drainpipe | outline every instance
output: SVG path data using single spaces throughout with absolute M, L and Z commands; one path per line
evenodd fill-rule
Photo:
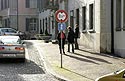
M 111 0 L 111 53 L 114 53 L 114 0 Z
M 18 15 L 18 7 L 19 9 L 18 4 L 18 0 L 17 1 L 17 31 L 19 27 L 18 18 L 19 20 Z

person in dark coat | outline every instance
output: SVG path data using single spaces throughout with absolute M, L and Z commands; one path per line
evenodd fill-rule
M 67 36 L 68 44 L 68 52 L 70 52 L 70 43 L 72 46 L 72 51 L 74 54 L 74 36 L 75 38 L 74 32 L 70 26 L 68 28 L 68 38 Z
M 66 36 L 64 32 L 62 31 L 60 31 L 57 36 L 59 46 L 60 54 L 62 54 L 62 49 L 64 54 L 65 54 L 64 48 Z M 61 39 L 62 41 L 62 47 L 61 44 Z
M 78 41 L 79 35 L 79 27 L 76 23 L 75 28 L 75 49 L 79 49 Z

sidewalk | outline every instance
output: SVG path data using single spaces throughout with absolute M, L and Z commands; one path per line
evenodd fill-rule
M 97 78 L 103 75 L 119 70 L 125 68 L 125 59 L 120 58 L 104 54 L 101 54 L 91 53 L 89 49 L 85 49 L 84 47 L 80 46 L 80 50 L 75 50 L 75 51 L 74 55 L 72 52 L 67 52 L 67 45 L 65 45 L 65 49 L 66 55 L 63 54 L 63 68 L 61 68 L 61 62 L 60 58 L 61 56 L 59 52 L 58 45 L 58 44 L 46 43 L 41 42 L 41 40 L 37 40 L 33 41 L 38 43 L 34 43 L 38 50 L 39 50 L 41 58 L 45 61 L 45 65 L 47 70 L 48 71 L 56 76 L 64 79 L 68 81 L 93 81 Z M 85 51 L 86 50 L 88 51 Z

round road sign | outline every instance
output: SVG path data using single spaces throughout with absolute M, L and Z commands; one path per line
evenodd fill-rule
M 56 20 L 58 22 L 66 22 L 68 18 L 68 15 L 66 11 L 64 10 L 57 10 L 55 14 Z

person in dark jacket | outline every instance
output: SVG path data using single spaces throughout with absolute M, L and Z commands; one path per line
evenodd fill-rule
M 79 35 L 79 27 L 76 23 L 75 28 L 75 49 L 79 49 L 78 41 Z
M 65 54 L 65 51 L 64 51 L 65 39 L 66 39 L 66 36 L 65 33 L 63 31 L 60 31 L 57 36 L 57 39 L 58 39 L 59 49 L 60 50 L 60 54 L 62 54 L 62 50 L 63 50 L 63 52 Z M 61 41 L 62 41 L 62 44 L 61 44 Z M 62 46 L 61 46 L 62 45 Z
M 70 43 L 72 46 L 72 51 L 74 54 L 74 36 L 75 38 L 74 32 L 70 26 L 68 28 L 68 38 L 67 36 L 68 44 L 68 52 L 70 52 Z

